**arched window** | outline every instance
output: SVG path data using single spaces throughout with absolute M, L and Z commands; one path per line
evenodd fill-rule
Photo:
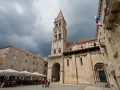
M 54 49 L 54 54 L 56 54 L 56 49 Z
M 57 39 L 57 31 L 54 32 L 55 38 L 56 41 Z
M 59 24 L 56 24 L 56 28 L 58 25 Z
M 59 53 L 61 53 L 61 48 L 59 48 Z
M 59 26 L 61 26 L 61 22 L 59 22 Z
M 61 39 L 61 30 L 59 30 L 59 39 Z
M 59 35 L 59 39 L 61 39 L 61 32 Z
M 57 35 L 55 35 L 55 40 L 57 40 Z
M 69 60 L 67 58 L 67 66 L 69 66 Z

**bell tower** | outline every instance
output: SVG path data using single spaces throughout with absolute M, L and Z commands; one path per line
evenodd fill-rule
M 61 9 L 57 17 L 55 18 L 54 23 L 53 33 L 52 42 L 51 54 L 57 54 L 62 53 L 66 51 L 67 39 L 67 33 L 66 26 L 66 22 L 63 15 Z

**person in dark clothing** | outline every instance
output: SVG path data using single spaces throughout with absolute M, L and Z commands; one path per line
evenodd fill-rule
M 1 76 L 1 83 L 5 82 L 5 75 L 3 76 Z
M 49 88 L 50 84 L 50 78 L 48 81 L 48 85 L 47 85 Z

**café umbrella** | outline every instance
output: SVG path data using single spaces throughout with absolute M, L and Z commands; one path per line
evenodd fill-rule
M 9 75 L 16 75 L 14 76 L 19 75 L 19 71 L 11 69 L 6 69 L 4 70 L 0 70 L 0 74 L 4 75 L 2 74 Z
M 39 73 L 37 72 L 32 73 L 33 76 L 43 76 Z
M 31 72 L 25 71 L 21 71 L 19 75 L 24 76 L 31 76 L 33 74 Z

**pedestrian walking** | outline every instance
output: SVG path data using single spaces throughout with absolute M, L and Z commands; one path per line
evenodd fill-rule
M 48 87 L 50 87 L 50 78 L 48 81 Z
M 44 79 L 44 87 L 47 87 L 47 83 L 48 83 L 47 79 Z

